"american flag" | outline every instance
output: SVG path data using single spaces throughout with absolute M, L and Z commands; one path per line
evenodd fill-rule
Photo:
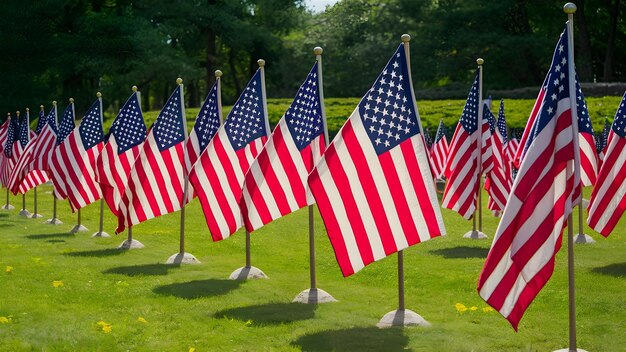
M 579 142 L 580 150 L 581 176 L 581 181 L 584 186 L 593 186 L 596 181 L 598 169 L 598 159 L 595 142 L 594 133 L 590 119 L 585 99 L 577 78 L 576 81 L 576 95 L 578 119 Z
M 29 170 L 28 168 L 29 164 L 32 160 L 33 147 L 35 146 L 37 136 L 35 132 L 31 131 L 29 127 L 30 123 L 29 114 L 27 111 L 26 117 L 22 123 L 20 129 L 20 143 L 23 147 L 23 150 L 12 171 L 9 180 L 9 188 L 14 195 L 18 193 L 24 194 L 29 190 L 36 186 L 46 182 L 49 180 L 47 172 L 40 170 Z M 40 114 L 40 120 L 37 125 L 42 124 L 41 119 L 42 111 Z M 45 122 L 45 115 L 43 121 Z
M 478 159 L 478 140 L 480 133 L 478 126 L 478 94 L 479 76 L 478 71 L 471 88 L 462 114 L 451 142 L 444 174 L 448 180 L 444 192 L 442 206 L 456 211 L 466 219 L 470 219 L 476 208 L 477 184 L 479 180 Z M 482 121 L 484 127 L 486 121 Z
M 10 117 L 1 125 L 0 126 L 0 152 L 3 152 L 7 137 L 7 131 L 11 121 Z
M 119 204 L 117 233 L 121 232 L 127 227 L 131 227 L 144 221 L 176 211 L 181 209 L 183 199 L 184 165 L 185 140 L 187 136 L 182 84 L 179 84 L 167 101 L 156 119 L 140 149 L 139 154 L 130 172 L 127 186 Z
M 116 117 L 109 131 L 105 146 L 97 160 L 95 176 L 95 180 L 100 184 L 103 196 L 113 214 L 118 215 L 118 205 L 127 186 L 130 172 L 139 153 L 140 148 L 146 137 L 146 129 L 138 98 L 138 92 L 134 92 L 125 103 Z
M 486 175 L 490 173 L 494 165 L 493 154 L 492 140 L 495 133 L 496 127 L 496 119 L 486 103 L 483 107 L 483 116 L 482 121 L 483 125 L 482 134 L 482 141 L 481 145 L 482 153 L 481 159 L 482 167 L 482 174 Z
M 598 153 L 599 164 L 601 165 L 607 150 L 608 146 L 608 137 L 610 133 L 611 129 L 611 125 L 608 121 L 608 119 L 605 119 L 604 123 L 604 127 L 601 136 L 600 140 L 598 141 L 596 150 Z
M 427 149 L 430 151 L 431 148 L 433 144 L 433 141 L 429 128 L 424 128 L 424 137 Z
M 0 166 L 0 180 L 3 186 L 9 188 L 10 175 L 15 165 L 22 150 L 19 141 L 19 132 L 20 126 L 18 117 L 14 118 L 9 117 L 10 121 L 6 134 L 6 139 L 4 145 L 2 163 Z
M 53 180 L 54 190 L 54 194 L 57 199 L 63 199 L 68 198 L 68 190 L 64 182 L 55 182 L 53 169 L 53 160 L 63 158 L 60 154 L 64 152 L 64 149 L 59 147 L 66 138 L 71 134 L 75 127 L 75 116 L 73 99 L 66 108 L 59 124 L 59 128 L 57 133 L 56 144 L 50 156 L 48 164 L 50 175 Z
M 104 146 L 104 136 L 102 124 L 102 102 L 99 97 L 87 111 L 79 126 L 74 128 L 72 132 L 57 146 L 50 163 L 50 171 L 54 184 L 67 191 L 67 194 L 72 210 L 80 209 L 102 198 L 100 186 L 95 180 L 95 171 L 96 161 Z
M 307 176 L 320 159 L 325 149 L 324 130 L 318 85 L 318 67 L 316 62 L 298 91 L 294 100 L 274 130 L 264 148 L 251 165 L 243 183 L 242 211 L 246 228 L 253 231 L 272 221 L 314 202 L 308 189 Z
M 567 27 L 556 46 L 554 59 L 543 88 L 545 95 L 532 125 L 526 127 L 531 130 L 524 146 L 525 154 L 493 242 L 479 279 L 478 292 L 483 299 L 502 314 L 516 330 L 524 312 L 552 275 L 554 268 L 554 259 L 562 243 L 562 231 L 574 206 L 580 199 L 580 180 L 575 168 L 577 149 L 576 127 L 571 108 L 571 98 L 569 88 L 570 79 L 574 79 L 574 72 L 569 72 L 568 63 Z
M 322 216 L 339 265 L 344 276 L 349 276 L 371 263 L 415 244 L 445 234 L 445 230 L 428 161 L 428 152 L 421 134 L 419 117 L 413 96 L 405 47 L 401 44 L 333 141 L 329 145 L 321 160 L 310 174 L 308 182 Z
M 210 91 L 198 113 L 192 130 L 186 143 L 185 160 L 185 169 L 187 174 L 190 171 L 202 152 L 205 150 L 210 141 L 215 135 L 221 124 L 220 118 L 221 112 L 219 111 L 220 107 L 218 103 L 218 92 L 221 80 L 217 79 Z
M 498 119 L 496 124 L 496 128 L 491 138 L 492 142 L 493 160 L 493 166 L 492 170 L 487 176 L 485 187 L 489 195 L 488 209 L 496 211 L 500 211 L 504 210 L 512 184 L 512 178 L 510 165 L 505 153 L 506 147 L 508 143 L 507 138 L 507 130 L 504 112 L 504 103 L 501 99 Z
M 196 192 L 201 203 L 208 227 L 215 242 L 227 238 L 243 225 L 241 212 L 239 204 L 242 194 L 244 178 L 252 162 L 260 152 L 267 139 L 268 123 L 265 106 L 261 69 L 258 69 L 251 79 L 228 115 L 225 124 L 219 128 L 217 133 L 200 156 L 190 173 L 189 180 Z
M 447 139 L 445 135 L 446 128 L 441 120 L 437 130 L 437 131 L 434 143 L 430 149 L 429 155 L 430 157 L 430 161 L 433 171 L 433 176 L 438 179 L 443 179 L 445 167 L 449 151 L 449 147 Z
M 608 236 L 615 227 L 626 209 L 626 167 L 624 167 L 626 160 L 626 94 L 625 94 L 618 108 L 608 136 L 608 140 L 603 162 L 598 174 L 597 182 L 593 190 L 588 208 L 589 214 L 587 222 L 589 226 L 604 236 Z
M 505 157 L 511 168 L 513 168 L 515 164 L 514 165 L 515 156 L 518 150 L 520 143 L 519 139 L 513 137 L 509 138 L 505 146 Z
M 48 172 L 49 170 L 49 160 L 56 144 L 57 136 L 57 109 L 55 104 L 53 107 L 45 118 L 45 124 L 41 128 L 38 134 L 32 149 L 32 154 L 31 161 L 27 167 L 28 170 L 38 170 Z M 38 130 L 41 125 L 42 124 L 38 123 Z

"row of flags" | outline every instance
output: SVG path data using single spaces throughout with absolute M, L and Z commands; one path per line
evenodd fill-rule
M 371 262 L 446 233 L 433 179 L 447 179 L 442 205 L 469 219 L 475 213 L 477 193 L 481 178 L 485 175 L 490 209 L 502 212 L 502 218 L 479 280 L 478 293 L 516 327 L 523 313 L 551 275 L 566 219 L 580 199 L 582 186 L 596 184 L 590 202 L 589 224 L 607 237 L 623 213 L 626 187 L 621 176 L 626 120 L 625 95 L 606 142 L 604 161 L 599 171 L 591 124 L 580 86 L 570 93 L 569 84 L 576 77 L 568 58 L 567 28 L 557 44 L 552 63 L 520 141 L 508 137 L 503 102 L 496 118 L 480 100 L 478 72 L 449 146 L 442 122 L 430 147 L 423 131 L 411 82 L 407 41 L 400 45 L 336 136 L 329 144 L 320 86 L 320 69 L 317 61 L 298 90 L 294 100 L 272 132 L 269 128 L 263 60 L 226 118 L 221 124 L 220 78 L 209 91 L 189 136 L 186 125 L 182 79 L 149 129 L 145 125 L 136 86 L 105 136 L 102 125 L 102 99 L 98 97 L 78 126 L 74 126 L 74 102 L 69 103 L 57 127 L 56 104 L 46 117 L 42 110 L 36 131 L 30 136 L 27 120 L 24 130 L 15 118 L 0 126 L 2 184 L 16 194 L 30 171 L 42 172 L 42 177 L 27 184 L 40 184 L 49 178 L 53 180 L 55 198 L 68 198 L 73 211 L 102 198 L 118 218 L 117 233 L 139 223 L 180 209 L 194 197 L 199 198 L 213 241 L 225 240 L 243 226 L 249 232 L 305 206 L 317 203 L 343 276 L 352 275 Z M 14 165 L 24 165 L 13 181 Z

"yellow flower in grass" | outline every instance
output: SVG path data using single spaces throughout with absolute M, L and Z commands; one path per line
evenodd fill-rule
M 188 351 L 189 352 L 194 352 L 197 350 L 193 347 L 190 347 Z
M 487 307 L 483 307 L 482 310 L 483 312 L 488 313 L 494 311 L 494 309 L 492 307 L 488 306 Z
M 476 311 L 478 308 L 479 307 L 473 306 L 469 309 L 472 311 Z
M 456 310 L 460 313 L 466 312 L 468 308 L 463 304 L 461 303 L 456 303 L 455 306 Z
M 55 280 L 51 282 L 53 283 L 52 284 L 54 288 L 56 288 L 63 287 L 64 285 L 63 281 L 59 280 Z
M 101 327 L 101 328 L 104 333 L 110 333 L 112 330 L 112 325 L 102 320 L 101 320 L 96 323 L 96 324 Z
M 14 268 L 11 266 L 6 266 L 6 270 L 5 268 L 6 273 L 12 273 Z
M 140 317 L 137 318 L 137 322 L 143 323 L 147 323 L 146 319 L 140 316 Z
M 0 324 L 6 324 L 11 322 L 11 321 L 10 317 L 0 316 Z

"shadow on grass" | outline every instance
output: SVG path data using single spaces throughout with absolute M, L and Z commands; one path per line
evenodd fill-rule
M 457 247 L 447 248 L 435 250 L 430 251 L 431 254 L 442 256 L 448 259 L 456 259 L 479 258 L 486 258 L 490 249 L 486 248 L 477 247 L 461 246 Z
M 616 263 L 601 267 L 593 268 L 592 271 L 596 273 L 613 276 L 616 277 L 621 277 L 626 278 L 626 262 L 621 262 L 623 263 Z
M 7 228 L 15 226 L 13 223 L 2 223 L 4 224 L 0 224 L 0 228 Z
M 51 240 L 47 240 L 46 242 L 51 243 L 64 243 L 67 241 L 60 239 L 49 239 Z
M 0 214 L 0 218 L 8 217 L 10 215 L 4 212 L 3 212 L 1 213 Z
M 105 274 L 120 274 L 130 276 L 152 276 L 167 275 L 170 269 L 178 268 L 181 266 L 178 264 L 160 264 L 149 264 L 129 266 L 124 266 L 111 268 L 102 272 Z
M 391 328 L 381 329 L 374 327 L 366 327 L 362 328 L 354 328 L 338 330 L 329 330 L 301 336 L 295 341 L 291 342 L 291 346 L 297 346 L 304 351 L 347 351 L 351 352 L 356 351 L 406 351 L 409 339 L 403 332 L 402 328 Z
M 67 256 L 78 257 L 103 257 L 114 256 L 123 254 L 127 252 L 126 250 L 122 250 L 115 248 L 110 248 L 106 249 L 86 251 L 81 251 L 65 253 L 63 254 Z
M 206 279 L 208 280 L 196 280 L 187 282 L 158 286 L 153 289 L 154 293 L 167 296 L 173 296 L 185 299 L 194 299 L 217 296 L 225 294 L 233 290 L 238 288 L 241 283 L 240 281 L 230 280 Z
M 282 324 L 289 323 L 296 321 L 305 320 L 314 318 L 314 313 L 317 305 L 313 304 L 289 303 L 270 303 L 268 304 L 258 305 L 229 309 L 216 312 L 214 318 L 232 318 L 246 322 L 249 321 L 254 325 Z
M 25 238 L 32 239 L 43 239 L 64 238 L 71 238 L 75 237 L 75 234 L 66 232 L 64 233 L 44 234 L 33 235 L 29 235 L 25 236 Z

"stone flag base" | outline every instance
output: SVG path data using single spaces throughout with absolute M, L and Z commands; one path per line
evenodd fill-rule
M 466 233 L 463 237 L 477 240 L 482 239 L 487 239 L 488 237 L 487 235 L 480 231 L 476 230 L 477 231 L 470 231 Z
M 134 249 L 141 249 L 145 247 L 142 243 L 134 239 L 130 241 L 127 239 L 120 245 L 116 248 L 125 250 Z
M 103 231 L 104 232 L 97 232 L 91 235 L 93 236 L 91 236 L 92 238 L 97 237 L 107 238 L 112 237 L 109 234 Z
M 31 217 L 32 214 L 26 209 L 21 209 L 18 214 L 19 216 L 26 217 Z
M 7 203 L 8 204 L 4 204 L 0 209 L 1 210 L 13 210 L 16 208 L 12 205 Z
M 57 218 L 51 218 L 53 219 L 49 219 L 44 223 L 48 224 L 53 225 L 59 225 L 63 224 L 63 222 Z
M 553 352 L 572 352 L 573 350 L 566 348 L 562 349 L 560 349 Z M 579 352 L 587 352 L 587 351 L 583 349 L 577 348 L 576 351 Z
M 76 224 L 70 231 L 70 233 L 85 232 L 89 230 L 84 226 L 81 224 Z
M 315 288 L 310 288 L 312 289 L 307 289 L 301 292 L 296 296 L 292 302 L 296 303 L 311 304 L 319 304 L 324 303 L 337 302 L 337 300 L 333 298 L 330 294 L 321 289 Z
M 230 275 L 229 280 L 238 280 L 259 279 L 268 279 L 268 277 L 259 269 L 253 266 L 248 267 L 246 266 L 236 270 Z
M 43 216 L 43 215 L 36 213 L 32 213 L 34 214 L 31 214 L 30 218 L 35 219 L 42 218 Z
M 577 244 L 590 244 L 595 243 L 595 240 L 590 236 L 586 234 L 579 234 L 574 238 L 574 242 Z
M 410 310 L 406 309 L 404 310 L 398 310 L 392 311 L 384 315 L 377 325 L 377 327 L 382 328 L 394 327 L 399 326 L 421 326 L 428 327 L 432 325 L 424 319 L 418 314 Z
M 194 256 L 190 253 L 184 252 L 182 253 L 177 253 L 171 256 L 167 259 L 166 264 L 200 264 L 201 262 Z

